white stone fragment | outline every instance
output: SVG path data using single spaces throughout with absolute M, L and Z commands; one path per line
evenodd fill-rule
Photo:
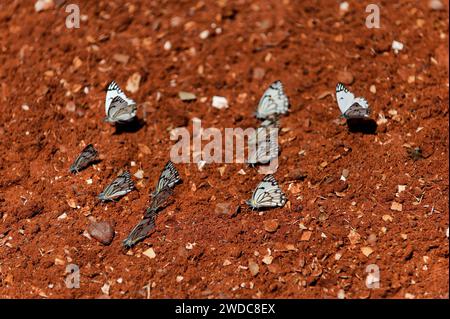
M 217 96 L 213 96 L 212 101 L 212 106 L 218 109 L 228 108 L 228 102 L 226 98 L 225 97 Z
M 399 51 L 403 50 L 404 46 L 403 43 L 402 43 L 398 41 L 394 40 L 392 43 L 392 49 L 393 49 L 395 54 L 398 54 Z

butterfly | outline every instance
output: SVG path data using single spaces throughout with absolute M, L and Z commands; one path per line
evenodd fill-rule
M 169 196 L 173 194 L 173 190 L 169 187 L 167 186 L 164 188 L 153 197 L 152 200 L 150 207 L 148 207 L 144 215 L 144 217 L 149 217 L 156 214 L 159 209 L 165 204 Z
M 154 197 L 158 195 L 161 191 L 167 187 L 171 188 L 177 183 L 181 180 L 180 176 L 173 163 L 169 160 L 166 164 L 162 171 L 155 189 L 153 193 L 152 192 L 152 197 Z
M 152 215 L 151 216 L 143 218 L 132 230 L 125 240 L 123 240 L 123 246 L 128 249 L 135 245 L 138 242 L 148 237 L 152 230 L 156 227 L 155 222 L 156 215 Z
M 70 167 L 70 172 L 73 173 L 77 173 L 81 170 L 85 168 L 91 163 L 96 161 L 98 156 L 98 152 L 95 149 L 92 144 L 88 144 L 82 151 L 78 156 Z
M 128 98 L 115 81 L 112 81 L 109 85 L 107 90 L 105 103 L 105 107 L 106 117 L 104 120 L 111 123 L 126 123 L 132 121 L 135 117 L 137 112 L 137 108 L 136 104 L 133 100 Z
M 247 200 L 246 204 L 255 209 L 265 208 L 282 207 L 286 204 L 287 198 L 278 185 L 278 184 L 273 175 L 270 174 L 265 176 L 254 191 L 251 199 Z
M 106 201 L 113 200 L 125 195 L 130 192 L 134 189 L 134 184 L 128 171 L 126 171 L 120 175 L 101 192 L 98 196 L 99 200 Z
M 289 104 L 288 98 L 284 92 L 284 88 L 280 80 L 273 82 L 265 92 L 259 102 L 256 113 L 256 117 L 259 119 L 265 119 L 271 116 L 280 114 L 284 114 L 288 112 Z
M 343 117 L 347 119 L 360 119 L 369 117 L 371 111 L 369 107 L 368 103 L 364 98 L 360 97 L 355 98 L 354 94 L 349 91 L 341 82 L 336 85 L 336 96 L 338 105 Z
M 255 133 L 250 135 L 249 137 L 248 144 L 251 145 L 255 145 L 258 140 L 264 140 L 266 135 L 269 134 L 269 129 L 273 128 L 277 128 L 279 127 L 279 123 L 278 116 L 277 116 L 264 120 L 261 124 L 261 126 L 257 128 Z
M 266 138 L 263 140 L 258 140 L 257 147 L 254 151 L 250 153 L 247 161 L 248 164 L 253 165 L 260 163 L 261 164 L 266 164 L 279 155 L 279 146 L 277 138 L 273 136 L 273 132 L 264 132 L 265 136 L 259 136 L 258 138 Z

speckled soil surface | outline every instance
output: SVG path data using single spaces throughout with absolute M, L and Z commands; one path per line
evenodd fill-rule
M 54 8 L 37 13 L 33 1 L 5 0 L 0 6 L 0 298 L 338 298 L 445 298 L 449 297 L 448 184 L 448 1 L 442 10 L 430 10 L 427 1 L 380 1 L 381 29 L 365 28 L 366 4 L 361 1 L 349 1 L 348 12 L 339 11 L 339 1 L 230 1 L 90 1 L 77 1 L 82 15 L 80 29 L 66 29 L 65 1 L 58 1 Z M 173 144 L 168 131 L 185 126 L 192 130 L 192 118 L 201 118 L 203 128 L 256 127 L 259 123 L 252 114 L 265 88 L 277 78 L 283 82 L 291 103 L 290 113 L 281 119 L 279 170 L 274 174 L 290 201 L 283 207 L 258 213 L 244 205 L 262 176 L 244 164 L 207 164 L 200 172 L 195 164 L 176 164 L 184 183 L 177 185 L 170 204 L 158 215 L 156 231 L 126 253 L 120 245 L 149 204 L 149 197 Z M 118 131 L 103 120 L 105 87 L 114 78 L 137 103 L 142 126 L 130 131 Z M 352 91 L 370 101 L 376 131 L 350 130 L 340 116 L 333 94 L 337 81 L 348 82 Z M 143 179 L 133 178 L 138 188 L 115 203 L 99 203 L 96 197 L 115 175 L 127 169 L 133 174 L 142 169 Z M 67 171 L 76 155 L 91 142 L 101 154 L 101 161 L 74 175 Z M 84 235 L 93 220 L 112 223 L 116 233 L 111 244 L 106 246 Z M 66 268 L 71 263 L 80 268 L 80 288 L 66 288 Z M 370 289 L 365 285 L 368 265 L 379 268 L 379 288 Z M 214 95 L 227 97 L 230 108 L 219 110 L 210 105 Z M 128 78 L 137 73 L 141 76 L 139 89 L 133 93 L 126 90 Z M 178 96 L 179 91 L 195 92 L 197 100 L 186 104 Z M 412 159 L 407 150 L 420 147 L 423 157 Z M 394 39 L 405 45 L 396 55 L 391 48 Z M 225 215 L 216 205 L 228 203 L 231 211 Z M 157 256 L 150 258 L 142 253 L 151 247 Z M 204 40 L 199 36 L 205 29 L 210 33 Z M 348 175 L 346 181 L 340 180 L 344 169 Z

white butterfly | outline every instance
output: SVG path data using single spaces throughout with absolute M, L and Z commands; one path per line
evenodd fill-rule
M 369 117 L 370 113 L 370 109 L 368 103 L 364 98 L 360 97 L 355 98 L 354 94 L 349 91 L 342 83 L 338 83 L 336 87 L 336 96 L 338 105 L 343 117 L 347 119 L 358 119 L 365 118 Z
M 163 170 L 159 178 L 156 188 L 152 194 L 153 197 L 157 196 L 160 192 L 166 188 L 171 188 L 177 183 L 181 180 L 181 179 L 178 172 L 172 162 L 169 160 L 163 169 Z
M 271 129 L 264 128 L 265 131 L 260 133 L 258 137 L 258 143 L 256 149 L 250 153 L 248 158 L 247 163 L 253 165 L 260 163 L 261 164 L 266 164 L 279 155 L 279 146 L 277 136 L 274 136 L 273 132 L 270 131 Z
M 107 90 L 105 102 L 105 110 L 106 116 L 105 121 L 112 123 L 124 123 L 132 121 L 136 115 L 137 111 L 137 107 L 135 101 L 127 97 L 114 80 L 109 85 Z
M 246 204 L 255 209 L 265 208 L 282 207 L 286 204 L 287 198 L 278 185 L 278 184 L 273 175 L 270 174 L 265 176 L 254 191 L 251 199 L 247 200 Z
M 288 98 L 284 92 L 283 84 L 279 80 L 272 83 L 269 87 L 264 93 L 258 105 L 256 113 L 256 117 L 259 119 L 265 119 L 271 116 L 280 114 L 284 114 L 288 112 L 289 104 Z
M 265 139 L 263 135 L 264 134 L 269 134 L 269 129 L 274 128 L 278 128 L 279 126 L 279 122 L 278 117 L 272 117 L 268 119 L 267 119 L 262 122 L 260 127 L 257 128 L 255 133 L 250 135 L 249 137 L 248 144 L 251 145 L 255 145 L 258 140 Z

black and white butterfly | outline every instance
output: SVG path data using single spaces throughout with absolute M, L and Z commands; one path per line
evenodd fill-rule
M 251 198 L 245 202 L 251 207 L 255 209 L 265 208 L 282 207 L 286 204 L 287 199 L 284 193 L 283 193 L 273 175 L 270 174 L 265 176 L 254 191 Z
M 166 188 L 166 187 L 171 188 L 177 183 L 181 180 L 180 176 L 173 163 L 169 160 L 166 164 L 162 171 L 155 189 L 153 193 L 151 194 L 153 198 L 154 197 L 157 196 L 162 190 Z
M 134 100 L 128 98 L 115 81 L 112 81 L 109 85 L 107 90 L 105 102 L 105 111 L 106 115 L 105 120 L 106 122 L 115 123 L 126 123 L 131 121 L 135 118 L 137 111 L 137 106 Z
M 70 172 L 73 173 L 77 173 L 81 170 L 85 168 L 90 164 L 96 161 L 98 157 L 98 152 L 97 152 L 92 144 L 88 144 L 82 151 L 78 156 L 70 167 Z
M 368 118 L 371 111 L 368 103 L 365 99 L 361 97 L 357 97 L 345 87 L 341 82 L 336 85 L 336 97 L 338 105 L 343 117 L 347 119 L 361 119 Z
M 261 123 L 260 127 L 257 128 L 254 134 L 251 134 L 249 137 L 248 144 L 250 145 L 254 145 L 256 144 L 258 140 L 264 140 L 266 135 L 269 134 L 270 130 L 269 129 L 275 128 L 279 128 L 279 121 L 278 116 L 276 116 L 265 120 Z
M 132 230 L 125 240 L 123 240 L 123 246 L 128 249 L 134 246 L 135 244 L 149 236 L 152 231 L 156 226 L 155 221 L 156 216 L 155 215 L 151 215 L 151 216 L 143 218 Z
M 106 201 L 114 200 L 125 195 L 130 192 L 135 188 L 133 181 L 132 182 L 130 172 L 126 171 L 120 175 L 101 192 L 98 196 L 99 200 Z
M 260 164 L 266 164 L 279 155 L 279 147 L 277 135 L 274 135 L 273 131 L 269 129 L 264 129 L 267 131 L 260 132 L 260 136 L 258 136 L 258 141 L 256 145 L 250 146 L 249 151 L 249 155 L 247 161 L 247 163 L 251 165 Z
M 144 217 L 150 217 L 151 215 L 155 215 L 158 211 L 159 209 L 163 207 L 169 197 L 169 196 L 173 194 L 173 191 L 171 187 L 167 186 L 152 197 L 152 200 L 150 205 L 146 210 Z
M 284 114 L 288 112 L 289 105 L 289 101 L 284 91 L 283 84 L 278 80 L 273 82 L 265 92 L 259 102 L 256 113 L 256 117 L 259 119 L 265 119 L 269 117 L 281 114 Z

